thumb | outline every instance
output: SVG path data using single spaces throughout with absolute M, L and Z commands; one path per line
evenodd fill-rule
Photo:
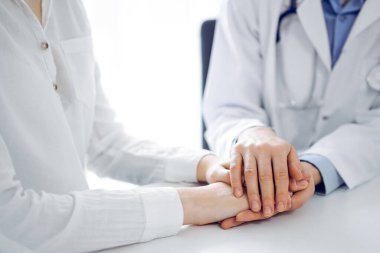
M 289 184 L 289 191 L 292 192 L 297 192 L 303 190 L 305 190 L 308 186 L 309 182 L 306 180 L 305 179 L 298 181 L 294 179 L 290 179 Z
M 230 178 L 230 171 L 226 169 L 222 168 L 220 169 L 218 169 L 216 173 L 217 173 L 217 178 L 219 182 L 223 182 L 229 185 L 231 185 Z
M 297 151 L 292 147 L 288 156 L 288 165 L 289 173 L 291 177 L 297 180 L 302 180 L 303 178 L 301 163 L 298 157 Z

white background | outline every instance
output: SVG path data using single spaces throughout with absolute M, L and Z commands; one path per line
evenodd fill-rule
M 193 148 L 201 148 L 201 83 L 200 28 L 203 21 L 217 16 L 220 8 L 221 0 L 84 0 L 92 28 L 96 56 L 102 75 L 102 83 L 107 96 L 117 115 L 118 121 L 122 122 L 127 133 L 144 139 L 149 139 L 165 145 L 178 145 Z M 91 188 L 101 188 L 116 189 L 121 186 L 113 182 L 101 180 L 89 173 L 89 183 Z
M 201 88 L 200 29 L 202 21 L 217 16 L 221 0 L 84 0 L 92 27 L 95 47 L 95 52 L 102 74 L 102 82 L 106 93 L 117 114 L 119 121 L 123 123 L 127 132 L 138 137 L 150 139 L 166 145 L 180 145 L 195 148 L 199 148 L 201 144 Z

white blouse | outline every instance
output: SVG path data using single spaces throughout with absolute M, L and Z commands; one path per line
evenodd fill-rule
M 84 171 L 87 166 L 98 174 L 140 184 L 145 184 L 163 180 L 196 182 L 196 168 L 199 161 L 208 151 L 194 152 L 179 148 L 164 148 L 150 142 L 138 140 L 126 135 L 121 126 L 114 121 L 114 114 L 104 96 L 100 83 L 99 72 L 95 64 L 90 29 L 81 0 L 43 0 L 43 25 L 40 24 L 24 0 L 0 0 L 0 252 L 65 252 L 88 252 L 132 243 L 148 241 L 154 238 L 174 235 L 180 230 L 183 220 L 183 209 L 177 192 L 174 188 L 140 189 L 122 192 L 88 190 Z

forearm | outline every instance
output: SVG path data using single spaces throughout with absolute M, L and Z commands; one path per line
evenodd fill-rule
M 94 191 L 87 191 L 64 195 L 40 194 L 30 191 L 18 191 L 13 194 L 13 198 L 6 201 L 11 192 L 1 193 L 0 214 L 0 233 L 22 246 L 40 252 L 91 252 L 103 249 L 147 241 L 157 238 L 175 235 L 180 229 L 183 221 L 181 203 L 175 189 L 165 188 L 161 189 L 120 192 Z M 0 246 L 0 251 L 9 252 L 7 248 L 5 249 Z

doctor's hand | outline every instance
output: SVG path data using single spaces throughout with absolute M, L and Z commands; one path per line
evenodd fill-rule
M 294 194 L 290 191 L 289 195 L 291 198 L 291 205 L 287 207 L 286 212 L 295 210 L 300 208 L 310 199 L 311 199 L 314 194 L 315 190 L 315 185 L 317 185 L 316 181 L 318 181 L 321 179 L 319 174 L 314 167 L 306 163 L 302 163 L 303 171 L 303 177 L 307 180 L 308 184 L 307 188 L 302 190 L 296 191 Z M 227 229 L 238 226 L 247 222 L 249 222 L 268 219 L 263 212 L 253 212 L 250 210 L 245 210 L 237 215 L 236 217 L 229 218 L 221 222 L 220 225 L 223 229 Z M 276 215 L 280 212 L 276 211 L 275 210 L 274 215 Z
M 293 186 L 292 192 L 308 187 L 308 182 L 304 179 L 296 150 L 286 141 L 278 137 L 272 129 L 265 127 L 256 127 L 245 130 L 239 137 L 231 152 L 231 158 L 230 171 L 232 188 L 236 197 L 243 196 L 243 182 L 245 183 L 250 209 L 257 214 L 262 214 L 264 218 L 269 218 L 279 212 L 287 211 L 291 202 L 289 195 L 289 186 Z

